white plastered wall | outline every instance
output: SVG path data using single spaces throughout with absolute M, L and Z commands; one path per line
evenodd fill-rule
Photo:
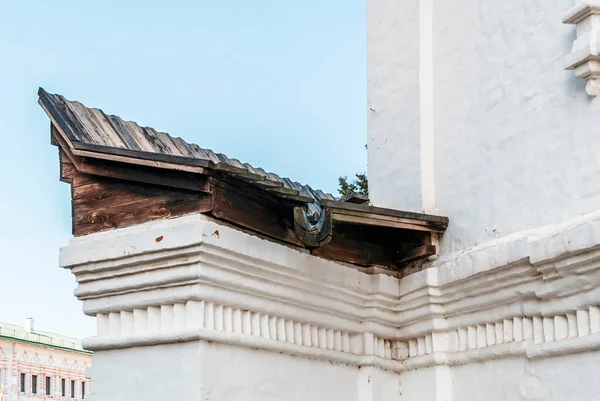
M 370 196 L 375 205 L 415 211 L 435 212 L 450 217 L 450 226 L 442 239 L 441 254 L 458 252 L 504 236 L 571 218 L 597 209 L 600 201 L 600 142 L 596 140 L 600 117 L 600 102 L 586 93 L 585 82 L 563 68 L 576 36 L 574 25 L 563 25 L 563 15 L 576 4 L 574 0 L 545 0 L 519 1 L 467 0 L 456 2 L 433 0 L 369 0 L 369 168 Z M 433 134 L 433 146 L 422 142 Z
M 369 92 L 369 192 L 373 205 L 449 216 L 449 228 L 441 238 L 438 258 L 400 282 L 398 339 L 407 343 L 408 354 L 400 374 L 403 400 L 598 400 L 600 387 L 595 377 L 600 337 L 600 315 L 598 210 L 600 203 L 600 146 L 596 132 L 600 124 L 600 105 L 594 95 L 595 64 L 585 62 L 584 55 L 597 53 L 598 2 L 594 0 L 522 1 L 469 0 L 454 2 L 435 0 L 368 0 Z M 564 68 L 577 64 L 575 73 Z
M 367 4 L 368 28 L 368 131 L 368 163 L 369 191 L 372 201 L 379 206 L 390 207 L 406 210 L 421 210 L 420 155 L 419 151 L 421 140 L 419 134 L 421 125 L 419 99 L 419 0 L 394 1 L 390 0 L 369 0 Z M 403 196 L 397 197 L 400 192 Z
M 523 359 L 511 358 L 471 364 L 452 368 L 453 400 L 486 401 L 498 401 L 513 400 L 518 401 L 533 400 L 556 401 L 582 401 L 595 400 L 600 397 L 600 391 L 597 372 L 600 367 L 600 352 L 596 351 L 582 354 L 562 356 L 528 363 Z
M 98 351 L 93 358 L 97 367 L 89 371 L 95 380 L 93 400 L 129 401 L 135 393 L 136 399 L 151 400 L 179 399 L 205 401 L 286 401 L 315 400 L 320 401 L 341 400 L 354 401 L 397 400 L 401 398 L 389 398 L 390 394 L 400 395 L 400 380 L 398 374 L 371 367 L 361 368 L 347 364 L 311 358 L 297 357 L 288 354 L 259 349 L 254 349 L 199 340 L 181 343 Z

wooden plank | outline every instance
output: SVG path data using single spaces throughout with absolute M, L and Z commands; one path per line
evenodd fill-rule
M 124 156 L 139 159 L 163 162 L 191 166 L 204 167 L 208 167 L 209 165 L 207 161 L 180 156 L 142 151 L 121 148 L 117 148 L 85 143 L 75 143 L 75 149 L 120 156 Z
M 202 167 L 191 166 L 166 162 L 149 160 L 132 157 L 116 155 L 77 149 L 73 149 L 72 153 L 77 156 L 105 160 L 134 164 L 135 165 L 146 166 L 181 171 L 193 172 L 201 174 L 207 174 L 207 170 Z
M 129 121 L 122 122 L 128 130 L 129 133 L 133 136 L 140 147 L 140 150 L 146 152 L 155 152 L 155 149 L 146 137 L 144 133 L 141 129 L 137 123 Z M 115 121 L 117 119 L 123 121 L 119 117 L 115 117 Z
M 39 99 L 38 102 L 49 118 L 52 124 L 57 130 L 60 134 L 64 142 L 67 143 L 69 148 L 73 148 L 72 140 L 76 139 L 71 127 L 69 126 L 63 121 L 57 117 L 53 115 L 42 101 L 42 99 Z M 67 135 L 67 133 L 68 132 L 71 134 Z
M 239 176 L 241 178 L 245 180 L 252 181 L 256 181 L 260 182 L 265 180 L 265 177 L 260 175 L 254 174 L 248 171 L 247 169 L 234 166 L 225 162 L 219 162 L 214 166 L 214 170 L 226 172 L 235 176 Z
M 447 217 L 424 214 L 377 207 L 359 204 L 322 199 L 321 205 L 332 209 L 336 209 L 368 213 L 379 215 L 392 216 L 401 218 L 419 220 L 434 223 L 440 226 L 447 226 L 449 220 Z
M 243 163 L 245 168 L 252 173 L 263 177 L 263 180 L 253 182 L 253 184 L 262 187 L 275 187 L 280 188 L 284 186 L 283 182 L 279 181 L 273 181 L 269 178 L 267 173 L 262 169 L 254 167 L 247 163 Z
M 313 203 L 315 200 L 312 198 L 301 195 L 297 195 L 279 194 L 278 192 L 278 196 L 287 200 L 291 200 L 295 202 L 307 204 L 305 203 Z
M 102 110 L 98 110 L 102 115 L 103 119 L 107 122 L 115 133 L 120 139 L 122 141 L 126 148 L 133 150 L 137 150 L 141 151 L 142 149 L 135 138 L 119 117 L 111 116 L 106 115 Z
M 278 204 L 286 204 L 286 202 L 277 196 L 268 192 L 249 183 L 238 179 L 238 178 L 231 176 L 226 173 L 215 171 L 214 170 L 210 172 L 211 176 L 210 184 L 213 186 L 218 186 L 235 192 L 243 196 L 249 197 L 260 202 L 270 202 Z
M 207 213 L 212 207 L 212 196 L 208 194 L 129 182 L 107 178 L 95 177 L 90 182 L 90 176 L 79 174 L 73 181 L 72 193 L 73 225 L 73 235 L 80 236 L 99 231 L 139 224 L 152 220 L 169 218 L 192 213 Z
M 212 185 L 214 203 L 212 213 L 214 217 L 227 221 L 233 224 L 253 230 L 270 237 L 292 245 L 303 246 L 293 233 L 292 218 L 292 213 L 291 209 L 277 203 L 267 201 L 266 199 L 257 199 L 255 196 L 251 197 L 245 196 L 222 185 Z
M 148 127 L 146 131 L 153 135 L 162 142 L 167 150 L 165 153 L 172 155 L 185 156 L 177 147 L 173 142 L 168 134 L 154 130 L 153 128 Z
M 69 158 L 63 149 L 59 147 L 59 152 L 60 174 L 60 181 L 68 183 L 72 183 L 74 177 L 78 175 L 79 173 L 75 165 L 71 162 Z
M 182 155 L 186 157 L 195 158 L 195 155 L 184 140 L 178 137 L 171 137 L 171 139 L 173 143 L 177 148 Z
M 313 255 L 357 265 L 364 266 L 378 265 L 395 268 L 394 258 L 394 254 L 389 248 L 356 240 L 351 238 L 346 238 L 338 236 L 334 236 L 331 241 L 327 246 L 310 250 Z
M 120 148 L 129 148 L 129 146 L 123 141 L 119 135 L 113 128 L 109 121 L 105 118 L 104 114 L 98 109 L 90 108 L 85 110 L 87 111 L 91 122 L 94 126 L 97 131 L 105 138 L 105 140 L 110 146 Z
M 106 137 L 95 125 L 89 117 L 88 113 L 83 105 L 78 102 L 65 101 L 66 109 L 74 116 L 68 121 L 76 122 L 80 125 L 80 129 L 78 131 L 80 134 L 88 136 L 94 144 L 112 147 L 112 144 Z
M 158 197 L 151 199 L 147 199 L 122 205 L 111 202 L 110 206 L 106 205 L 101 208 L 98 204 L 94 210 L 86 210 L 80 206 L 74 204 L 73 213 L 74 211 L 73 233 L 76 237 L 96 232 L 112 229 L 131 226 L 154 220 L 170 218 L 197 212 L 199 208 L 197 199 L 184 198 L 174 199 L 171 197 Z
M 81 135 L 77 132 L 75 128 L 71 123 L 72 116 L 68 111 L 63 97 L 58 95 L 50 94 L 41 88 L 40 88 L 38 92 L 39 97 L 38 102 L 50 119 L 56 126 L 61 134 L 64 135 L 66 141 L 71 145 L 71 141 L 81 141 Z
M 80 170 L 82 173 L 131 181 L 189 190 L 201 192 L 210 193 L 210 187 L 208 183 L 208 176 L 183 172 L 175 172 L 170 170 L 158 169 L 150 167 L 139 166 L 100 160 L 85 160 L 81 163 Z
M 413 249 L 400 254 L 394 262 L 398 265 L 406 264 L 416 260 L 424 259 L 436 254 L 436 249 L 435 245 L 423 245 Z
M 284 187 L 266 187 L 265 190 L 273 193 L 283 198 L 295 201 L 301 203 L 313 203 L 316 199 L 302 195 L 296 190 L 291 189 Z
M 210 163 L 208 167 L 214 168 L 215 163 L 216 164 L 221 162 L 212 151 L 208 149 L 204 149 L 199 146 L 195 144 L 189 144 L 190 152 L 191 150 L 195 158 L 203 160 L 207 160 Z
M 51 136 L 54 142 L 58 143 L 59 149 L 63 151 L 68 160 L 77 168 L 79 167 L 80 163 L 80 158 L 72 154 L 71 149 L 62 135 L 53 124 L 51 127 Z
M 441 233 L 445 231 L 444 229 L 429 225 L 428 224 L 418 220 L 413 220 L 396 218 L 392 217 L 387 219 L 383 219 L 379 216 L 372 214 L 368 214 L 361 216 L 346 214 L 336 213 L 332 211 L 332 217 L 334 221 L 357 224 L 368 225 L 374 225 L 384 227 L 390 227 L 422 231 Z
M 313 249 L 310 251 L 314 255 L 349 263 L 362 266 L 370 266 L 377 265 L 396 270 L 411 262 L 424 259 L 430 256 L 435 255 L 436 249 L 434 245 L 422 245 L 406 251 L 402 251 L 391 247 L 370 243 L 360 239 L 335 236 L 327 246 Z
M 340 201 L 342 202 L 346 202 L 358 204 L 368 204 L 369 200 L 368 196 L 366 195 L 361 194 L 357 193 L 352 193 L 341 198 Z

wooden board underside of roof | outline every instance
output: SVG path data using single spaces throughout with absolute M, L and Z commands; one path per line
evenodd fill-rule
M 369 224 L 368 221 L 375 219 L 377 225 L 402 228 L 407 228 L 440 233 L 445 231 L 449 222 L 447 217 L 430 215 L 419 213 L 389 209 L 348 202 L 325 200 L 321 200 L 321 206 L 326 208 L 334 214 L 338 216 L 339 220 L 361 224 Z M 402 227 L 403 224 L 408 226 Z
M 72 163 L 71 158 L 64 150 L 60 149 L 59 156 L 61 167 L 61 180 L 72 185 L 73 234 L 78 236 L 114 228 L 124 227 L 156 219 L 168 218 L 190 213 L 206 213 L 237 226 L 249 229 L 294 246 L 304 246 L 293 234 L 293 227 L 291 210 L 295 203 L 290 204 L 267 192 L 258 190 L 250 185 L 227 176 L 222 176 L 218 178 L 183 172 L 173 172 L 142 166 L 133 166 L 113 161 L 78 159 L 78 168 Z
M 291 208 L 281 203 L 256 194 L 252 192 L 248 192 L 238 186 L 211 177 L 211 186 L 213 194 L 213 208 L 211 213 L 215 218 L 225 220 L 240 227 L 256 231 L 262 234 L 295 246 L 303 246 L 302 242 L 294 235 Z
M 203 213 L 212 209 L 212 197 L 209 193 L 168 187 L 82 173 L 69 161 L 65 154 L 61 152 L 61 180 L 71 183 L 72 213 L 72 228 L 74 236 L 80 236 L 106 230 L 134 225 L 153 220 L 175 217 L 191 213 Z
M 431 243 L 431 234 L 427 232 L 399 229 L 391 227 L 369 226 L 335 222 L 334 220 L 331 241 L 326 245 L 322 247 L 311 249 L 312 254 L 338 260 L 342 260 L 362 266 L 379 265 L 393 267 L 418 259 L 420 254 L 426 257 L 435 254 L 435 248 Z

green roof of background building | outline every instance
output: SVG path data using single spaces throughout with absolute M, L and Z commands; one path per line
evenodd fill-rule
M 28 331 L 23 327 L 0 322 L 0 338 L 9 339 L 16 341 L 40 345 L 60 349 L 92 355 L 92 352 L 84 349 L 81 340 L 74 338 L 52 333 L 35 330 L 31 332 Z

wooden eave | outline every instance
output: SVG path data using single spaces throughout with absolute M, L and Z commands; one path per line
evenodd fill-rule
M 437 233 L 443 233 L 448 225 L 449 221 L 448 217 L 430 215 L 383 208 L 349 202 L 322 200 L 320 205 L 330 212 L 333 220 L 335 221 L 358 224 L 376 225 Z
M 315 255 L 360 266 L 380 266 L 397 271 L 411 262 L 427 258 L 436 252 L 431 236 L 444 232 L 449 218 L 368 206 L 368 198 L 354 194 L 345 201 L 321 199 L 318 220 L 307 212 L 307 205 L 313 205 L 314 199 L 310 198 L 251 167 L 239 168 L 227 163 L 220 163 L 188 157 L 112 147 L 73 141 L 40 100 L 41 105 L 51 118 L 51 142 L 59 147 L 61 179 L 71 184 L 73 224 L 73 235 L 79 236 L 101 231 L 143 223 L 151 220 L 169 218 L 192 213 L 206 214 L 226 224 L 289 246 L 305 249 Z

